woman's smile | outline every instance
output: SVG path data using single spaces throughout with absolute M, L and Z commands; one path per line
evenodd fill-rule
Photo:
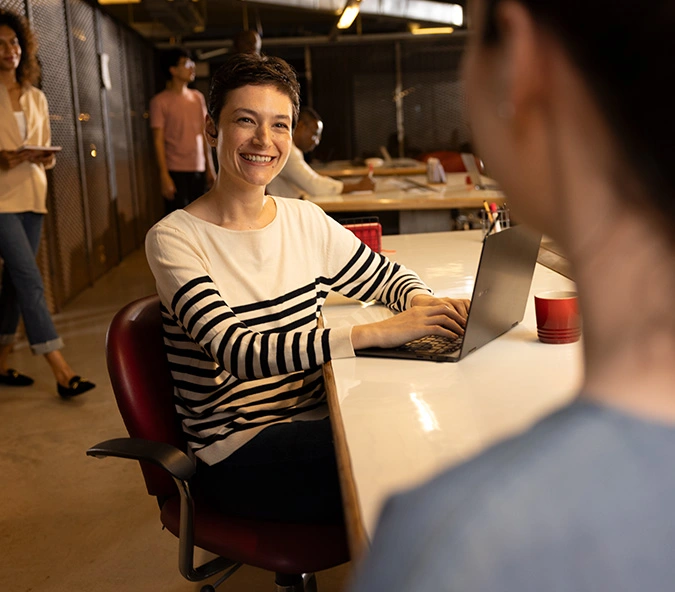
M 271 156 L 258 154 L 248 153 L 240 153 L 240 155 L 243 159 L 252 164 L 259 165 L 264 165 L 269 164 L 277 157 Z

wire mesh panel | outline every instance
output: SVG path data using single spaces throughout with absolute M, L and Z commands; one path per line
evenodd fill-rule
M 396 135 L 396 108 L 393 100 L 396 81 L 395 76 L 394 47 L 392 43 L 387 44 L 340 46 L 331 45 L 312 48 L 311 52 L 314 101 L 314 105 L 324 120 L 323 141 L 316 151 L 317 158 L 323 160 L 363 158 L 380 154 L 379 147 L 386 146 L 391 135 Z
M 110 84 L 110 88 L 105 90 L 107 98 L 110 140 L 114 165 L 115 185 L 116 195 L 112 195 L 112 200 L 116 205 L 117 226 L 119 234 L 120 246 L 122 256 L 127 255 L 138 246 L 135 225 L 135 185 L 133 177 L 133 153 L 128 133 L 126 94 L 125 52 L 120 29 L 113 19 L 105 15 L 101 15 L 100 20 L 101 41 L 103 53 L 107 55 Z
M 136 175 L 138 230 L 141 241 L 147 231 L 163 214 L 163 202 L 159 190 L 157 166 L 154 158 L 149 121 L 149 101 L 152 95 L 154 75 L 153 67 L 154 61 L 153 50 L 138 37 L 129 31 L 125 31 L 126 60 L 130 66 L 126 69 L 128 89 L 128 105 L 132 136 Z M 137 64 L 143 64 L 143 68 L 137 67 Z
M 26 16 L 26 5 L 24 0 L 2 0 L 0 3 L 0 8 L 13 12 L 22 16 Z
M 416 156 L 421 153 L 439 150 L 459 150 L 463 143 L 470 142 L 470 134 L 464 112 L 464 91 L 460 75 L 460 63 L 464 44 L 443 40 L 422 42 L 410 41 L 402 43 L 401 62 L 403 105 L 406 156 Z
M 91 259 L 94 278 L 98 278 L 119 261 L 119 255 L 114 208 L 109 193 L 107 160 L 102 107 L 99 61 L 96 39 L 95 10 L 82 0 L 68 0 L 71 28 L 70 32 L 75 60 L 77 91 L 80 109 L 78 117 L 81 123 L 83 149 L 84 153 L 89 224 L 92 240 L 92 255 Z
M 57 165 L 49 174 L 48 218 L 46 228 L 51 264 L 55 305 L 57 309 L 66 301 L 85 288 L 90 282 L 86 236 L 83 209 L 83 193 L 80 178 L 80 169 L 68 52 L 66 20 L 62 0 L 31 0 L 31 14 L 39 45 L 38 54 L 42 69 L 42 89 L 46 94 L 49 104 L 52 144 L 61 146 L 62 150 L 57 157 Z

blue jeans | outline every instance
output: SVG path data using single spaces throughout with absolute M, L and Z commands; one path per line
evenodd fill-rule
M 0 257 L 4 262 L 2 281 L 0 288 L 0 345 L 6 345 L 14 342 L 20 316 L 22 316 L 29 343 L 34 354 L 44 354 L 63 348 L 63 342 L 56 331 L 45 301 L 43 281 L 36 260 L 36 255 L 39 246 L 44 215 L 30 212 L 20 213 L 0 213 Z

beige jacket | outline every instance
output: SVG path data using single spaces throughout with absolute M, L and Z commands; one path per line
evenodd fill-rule
M 20 99 L 20 103 L 26 117 L 26 139 L 22 138 L 14 115 L 9 95 L 5 86 L 0 83 L 0 150 L 15 150 L 23 145 L 49 146 L 51 141 L 48 106 L 44 93 L 33 86 L 27 85 Z M 10 213 L 27 212 L 46 213 L 47 178 L 43 166 L 25 162 L 8 171 L 0 170 L 0 213 Z

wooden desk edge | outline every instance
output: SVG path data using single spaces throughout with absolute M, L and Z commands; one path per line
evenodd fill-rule
M 328 361 L 323 367 L 324 382 L 327 395 L 331 424 L 333 432 L 335 449 L 345 516 L 351 560 L 355 565 L 369 547 L 368 538 L 364 527 L 364 523 L 354 480 L 350 454 L 344 430 L 336 387 L 332 363 Z
M 420 162 L 420 166 L 390 167 L 375 167 L 373 171 L 374 176 L 397 176 L 427 174 L 426 164 Z M 314 169 L 317 173 L 334 178 L 364 176 L 369 173 L 369 169 L 366 165 L 361 167 L 350 167 L 337 169 L 323 168 Z
M 484 200 L 488 199 L 500 206 L 506 202 L 506 198 L 502 196 L 493 196 L 459 197 L 455 198 L 451 196 L 446 197 L 426 196 L 413 197 L 406 199 L 387 198 L 385 194 L 380 198 L 374 197 L 365 199 L 361 196 L 354 196 L 352 200 L 348 194 L 335 201 L 323 201 L 323 198 L 315 200 L 311 197 L 307 199 L 327 212 L 376 211 L 405 211 L 440 210 L 473 208 L 480 209 Z

